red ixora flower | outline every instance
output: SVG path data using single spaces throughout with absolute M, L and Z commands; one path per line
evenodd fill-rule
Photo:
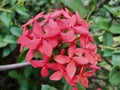
M 28 50 L 26 57 L 26 61 L 31 63 L 31 65 L 35 68 L 41 68 L 41 74 L 44 78 L 45 77 L 49 75 L 49 69 L 56 71 L 50 76 L 50 80 L 59 80 L 64 77 L 67 82 L 71 85 L 73 86 L 73 90 L 77 90 L 76 85 L 76 84 L 80 82 L 84 85 L 82 86 L 88 87 L 88 77 L 89 77 L 93 76 L 96 70 L 101 69 L 95 65 L 97 65 L 98 61 L 101 61 L 101 58 L 99 54 L 97 54 L 97 48 L 96 44 L 91 43 L 94 41 L 92 36 L 90 35 L 89 28 L 89 24 L 83 19 L 82 19 L 77 11 L 73 14 L 67 9 L 63 10 L 63 9 L 59 10 L 56 10 L 50 13 L 46 14 L 43 13 L 45 12 L 40 13 L 31 19 L 26 23 L 21 27 L 23 27 L 23 31 L 22 35 L 18 38 L 18 44 L 20 44 L 21 45 L 20 52 L 22 52 L 23 48 L 27 48 Z M 39 58 L 36 58 L 36 53 L 38 54 Z

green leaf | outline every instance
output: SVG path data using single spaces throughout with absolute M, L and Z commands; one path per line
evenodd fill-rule
M 10 25 L 10 23 L 12 16 L 10 13 L 4 12 L 2 14 L 1 12 L 0 19 L 6 27 L 9 27 Z
M 22 6 L 20 6 L 16 8 L 16 10 L 19 14 L 24 16 L 29 17 L 29 13 L 28 15 L 26 8 Z
M 41 90 L 57 90 L 57 89 L 48 85 L 43 84 Z
M 120 54 L 119 53 L 117 54 L 113 54 L 112 57 L 112 63 L 117 66 L 120 66 Z
M 108 10 L 108 11 L 113 14 L 118 11 L 112 7 L 108 6 L 109 5 L 104 5 L 104 8 Z
M 47 1 L 48 0 L 42 0 L 36 3 L 37 6 L 41 6 L 45 4 Z
M 120 54 L 120 50 L 117 50 L 112 53 L 116 53 Z
M 31 67 L 26 67 L 24 71 L 24 75 L 26 78 L 30 78 L 29 77 L 32 73 L 32 67 L 30 66 Z
M 11 49 L 8 47 L 7 47 L 3 49 L 3 58 L 7 56 L 11 53 Z
M 12 27 L 11 29 L 10 27 L 10 32 L 14 35 L 16 36 L 20 36 L 22 33 L 22 29 L 17 27 Z
M 113 16 L 118 17 L 120 17 L 120 6 L 113 7 L 107 6 L 109 5 L 104 5 L 104 8 L 108 10 L 112 15 L 113 13 Z
M 24 79 L 19 81 L 20 83 L 21 81 L 20 86 L 20 90 L 30 90 L 28 88 L 29 82 L 28 84 L 27 79 Z
M 17 46 L 17 44 L 10 44 L 9 46 L 12 52 L 13 50 L 14 52 L 14 50 Z
M 15 5 L 15 4 L 17 0 L 10 0 L 10 2 L 11 6 Z
M 63 90 L 71 90 L 72 88 L 72 86 L 68 85 L 70 84 L 65 83 Z
M 116 85 L 115 86 L 120 84 L 120 74 L 119 70 L 120 68 L 118 66 L 114 66 L 110 72 L 109 75 L 109 81 L 112 85 Z
M 7 35 L 3 40 L 3 41 L 11 44 L 15 44 L 17 40 L 17 38 L 11 35 Z
M 16 79 L 18 79 L 18 73 L 15 71 L 12 70 L 8 72 L 8 74 L 11 78 Z
M 4 47 L 8 45 L 8 43 L 4 42 L 2 37 L 0 37 L 0 48 Z
M 105 49 L 104 52 L 103 56 L 106 57 L 111 56 L 113 54 L 113 50 L 107 49 Z
M 77 86 L 78 90 L 86 90 L 86 88 L 80 83 L 78 83 Z
M 97 4 L 97 0 L 93 0 L 91 1 L 95 4 Z
M 107 32 L 105 32 L 103 36 L 103 44 L 107 46 L 112 46 L 113 42 L 113 35 L 111 33 Z
M 26 54 L 28 49 L 26 48 L 24 48 L 22 52 L 19 56 L 17 60 L 19 62 L 25 61 Z
M 120 24 L 115 24 L 113 23 L 111 27 L 109 29 L 110 32 L 114 34 L 120 34 Z
M 104 30 L 108 31 L 109 27 L 109 25 L 110 19 L 103 17 L 97 17 L 95 20 L 95 22 L 99 28 Z
M 61 0 L 62 4 L 63 3 L 70 8 L 75 11 L 76 10 L 79 12 L 82 17 L 85 17 L 87 15 L 87 11 L 81 0 Z

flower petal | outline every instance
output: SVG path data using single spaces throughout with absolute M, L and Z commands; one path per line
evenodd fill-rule
M 56 80 L 56 81 L 61 79 L 63 77 L 63 73 L 59 71 L 58 71 L 54 73 L 50 76 L 50 80 Z
M 88 87 L 88 79 L 87 78 L 83 78 L 82 81 L 83 87 L 84 85 L 87 89 Z
M 41 48 L 40 46 L 38 50 L 43 54 L 44 54 L 49 57 L 51 57 L 51 56 L 53 49 L 51 45 L 52 44 L 50 44 L 46 41 L 44 40 L 42 45 Z
M 67 83 L 73 86 L 76 86 L 76 83 L 71 80 L 73 79 L 69 78 L 69 77 L 65 72 L 64 77 Z
M 76 16 L 74 14 L 69 20 L 71 21 L 69 21 L 70 25 L 74 26 L 76 22 Z
M 88 34 L 89 33 L 88 30 L 87 31 L 84 27 L 78 26 L 80 27 L 74 27 L 76 33 L 81 34 Z
M 41 70 L 41 76 L 43 77 L 47 77 L 49 73 L 48 70 L 48 68 L 47 67 L 43 67 Z
M 25 42 L 24 40 L 24 46 L 25 46 L 30 49 L 35 49 L 41 44 L 41 40 L 39 39 L 33 39 L 35 40 L 31 40 L 28 42 L 29 41 Z
M 85 58 L 81 56 L 82 57 L 74 57 L 75 62 L 81 65 L 87 64 L 88 62 L 89 61 Z
M 89 77 L 93 76 L 95 72 L 95 70 L 91 70 L 91 71 L 86 72 L 85 71 L 84 76 Z
M 67 42 L 71 42 L 76 39 L 74 32 L 71 30 L 66 33 L 61 33 L 61 37 L 63 41 Z
M 70 47 L 68 49 L 68 53 L 69 57 L 73 57 L 74 53 L 74 51 L 76 47 L 75 45 L 70 45 Z
M 97 70 L 100 70 L 100 67 L 93 65 L 89 65 L 89 69 L 90 68 Z
M 61 20 L 57 20 L 57 24 L 60 30 L 64 30 L 68 28 L 68 23 L 66 19 L 59 19 Z
M 41 12 L 35 16 L 35 20 L 39 19 L 39 18 L 43 17 L 44 12 Z
M 72 80 L 73 82 L 78 83 L 80 81 L 80 77 L 81 76 L 77 75 L 73 77 Z
M 77 48 L 74 50 L 74 54 L 78 56 L 82 56 L 83 52 L 83 49 L 81 48 Z
M 70 18 L 69 14 L 68 13 L 68 12 L 63 11 L 63 16 L 66 18 Z
M 44 33 L 44 38 L 54 38 L 52 37 L 56 38 L 56 36 L 60 34 L 60 31 L 55 29 L 56 30 L 51 30 L 51 31 L 45 34 Z
M 44 63 L 39 61 L 40 60 L 31 60 L 30 62 L 33 67 L 36 68 L 40 68 L 44 66 Z
M 44 34 L 42 28 L 41 27 L 36 20 L 32 19 L 34 20 L 33 29 L 32 27 L 33 32 L 37 37 L 41 38 L 43 35 Z
M 33 58 L 34 54 L 34 50 L 32 49 L 31 49 L 27 52 L 26 59 L 27 63 L 28 62 Z
M 53 19 L 49 19 L 48 25 L 52 28 L 57 28 L 57 24 Z
M 58 39 L 56 38 L 51 38 L 49 39 L 48 40 L 48 41 L 51 45 L 54 49 L 58 44 Z
M 76 70 L 75 63 L 74 62 L 70 62 L 70 64 L 69 62 L 66 68 L 67 73 L 69 77 L 69 78 L 73 78 L 74 74 L 75 76 Z
M 25 42 L 29 42 L 30 40 L 30 39 L 24 36 L 19 36 L 18 40 L 17 41 L 18 44 L 20 44 L 24 45 Z
M 79 90 L 75 87 L 73 87 L 72 90 Z
M 80 15 L 78 11 L 75 11 L 75 13 L 77 20 L 80 20 L 81 19 Z
M 51 14 L 50 17 L 53 18 L 53 19 L 61 16 L 63 12 L 63 10 L 59 10 L 61 11 L 56 11 Z
M 69 59 L 69 57 L 62 55 L 56 55 L 54 58 L 55 61 L 61 64 L 63 64 L 67 63 L 67 62 Z
M 57 63 L 51 63 L 47 65 L 47 67 L 53 70 L 58 70 L 57 64 L 58 65 Z

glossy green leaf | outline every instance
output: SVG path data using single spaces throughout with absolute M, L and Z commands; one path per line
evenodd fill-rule
M 26 8 L 22 6 L 20 6 L 16 8 L 16 10 L 19 14 L 24 16 L 29 17 L 29 13 L 28 15 Z
M 112 53 L 120 54 L 120 50 L 117 50 Z
M 62 4 L 63 3 L 70 8 L 75 11 L 76 10 L 79 12 L 82 17 L 85 17 L 87 15 L 87 11 L 81 0 L 61 0 Z
M 28 49 L 26 48 L 24 48 L 22 52 L 18 57 L 17 61 L 20 62 L 25 61 L 26 54 Z
M 18 73 L 15 71 L 12 70 L 8 72 L 8 74 L 11 78 L 16 79 L 18 79 Z
M 110 19 L 103 17 L 96 17 L 95 22 L 96 24 L 100 29 L 108 31 L 109 27 L 109 25 Z
M 28 83 L 26 79 L 22 79 L 24 80 L 21 80 L 20 86 L 20 90 L 29 90 L 28 87 Z
M 70 84 L 65 83 L 63 90 L 71 90 L 72 88 L 72 86 L 68 85 Z
M 11 35 L 7 35 L 3 40 L 4 42 L 12 44 L 15 44 L 17 40 L 17 38 Z
M 1 13 L 0 17 L 0 21 L 4 23 L 3 24 L 7 27 L 11 26 L 10 25 L 10 23 L 12 16 L 10 13 L 4 12 L 2 13 Z
M 10 31 L 13 35 L 18 36 L 22 35 L 22 29 L 17 27 L 14 27 L 10 28 Z
M 113 13 L 113 16 L 118 17 L 120 17 L 120 6 L 112 7 L 113 6 L 104 5 L 104 8 L 108 10 L 112 15 Z
M 111 33 L 107 32 L 105 32 L 103 36 L 103 44 L 107 46 L 112 46 L 113 42 L 113 35 Z
M 93 0 L 91 1 L 95 4 L 97 4 L 97 0 Z
M 4 42 L 2 37 L 0 37 L 0 48 L 7 46 L 9 44 L 6 42 Z
M 15 5 L 15 4 L 17 0 L 10 0 L 10 2 L 11 6 Z
M 11 51 L 12 50 L 8 47 L 6 47 L 5 49 L 4 47 L 3 53 L 3 57 L 5 57 L 9 55 Z
M 78 83 L 77 86 L 78 90 L 86 90 L 86 88 L 80 83 Z
M 10 44 L 9 46 L 12 52 L 13 50 L 14 52 L 14 50 L 17 46 L 17 44 Z
M 115 24 L 113 23 L 109 29 L 110 32 L 114 34 L 120 34 L 120 24 Z
M 114 66 L 110 72 L 109 75 L 109 82 L 113 85 L 119 85 L 120 83 L 120 74 L 119 70 L 120 68 L 118 66 Z
M 57 89 L 51 86 L 43 84 L 41 90 L 57 90 Z
M 113 54 L 113 50 L 107 49 L 105 49 L 104 52 L 103 56 L 106 57 L 111 56 Z
M 112 57 L 112 63 L 117 66 L 120 66 L 120 54 L 113 54 Z
M 31 67 L 26 67 L 24 71 L 24 75 L 26 78 L 30 78 L 29 77 L 32 73 L 32 67 L 30 66 Z

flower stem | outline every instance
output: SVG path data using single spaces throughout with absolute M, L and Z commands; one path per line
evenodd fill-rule
M 0 71 L 4 71 L 12 69 L 21 68 L 27 66 L 31 65 L 30 64 L 29 62 L 24 62 L 20 63 L 12 64 L 4 65 L 0 65 Z

